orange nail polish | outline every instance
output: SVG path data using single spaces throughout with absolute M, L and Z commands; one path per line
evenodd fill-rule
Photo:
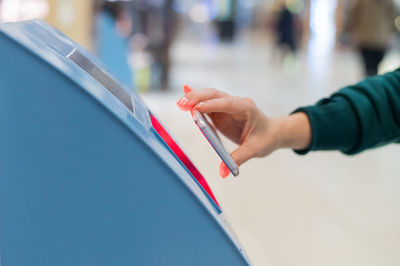
M 189 99 L 184 96 L 182 99 L 181 105 L 188 105 L 189 101 Z
M 221 162 L 220 167 L 220 175 L 222 178 L 226 178 L 229 175 L 230 171 L 224 162 Z
M 181 106 L 178 106 L 180 110 L 185 111 L 185 112 L 190 110 L 190 107 L 186 106 L 179 105 Z
M 184 85 L 184 92 L 185 94 L 191 92 L 192 90 L 190 86 L 188 85 Z

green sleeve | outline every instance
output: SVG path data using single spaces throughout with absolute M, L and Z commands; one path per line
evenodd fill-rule
M 321 100 L 314 105 L 297 109 L 295 112 L 302 112 L 306 113 L 310 121 L 312 132 L 312 139 L 310 147 L 305 150 L 295 151 L 300 154 L 305 154 L 310 151 L 323 150 L 338 150 L 346 154 L 355 154 L 368 149 L 377 147 L 394 142 L 400 142 L 400 69 L 383 75 L 367 78 L 355 85 L 346 87 L 340 90 L 329 97 Z

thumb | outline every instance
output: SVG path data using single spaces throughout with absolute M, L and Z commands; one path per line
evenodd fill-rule
M 244 163 L 250 159 L 252 158 L 252 150 L 245 144 L 243 144 L 240 146 L 231 153 L 231 155 L 238 166 L 242 165 Z M 224 162 L 222 161 L 220 164 L 220 177 L 225 178 L 229 175 L 230 171 Z
M 244 143 L 241 145 L 232 152 L 231 155 L 238 166 L 242 165 L 244 163 L 253 157 L 254 151 L 248 144 L 249 143 Z

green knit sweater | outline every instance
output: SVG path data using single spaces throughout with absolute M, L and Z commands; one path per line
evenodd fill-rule
M 328 98 L 324 98 L 312 106 L 299 108 L 294 112 L 302 112 L 306 113 L 310 121 L 312 130 L 312 139 L 310 147 L 308 149 L 296 152 L 300 154 L 305 154 L 310 151 L 321 150 L 338 150 L 346 154 L 355 154 L 368 149 L 378 147 L 389 143 L 400 142 L 400 69 L 380 76 L 369 77 L 355 85 L 346 87 L 338 91 Z

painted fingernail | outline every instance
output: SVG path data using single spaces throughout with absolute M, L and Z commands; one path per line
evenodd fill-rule
M 192 90 L 190 86 L 188 85 L 184 85 L 184 92 L 185 94 L 191 92 Z
M 189 111 L 190 110 L 190 106 L 186 105 L 179 105 L 178 108 L 179 106 L 180 110 L 185 111 Z
M 189 102 L 189 100 L 185 95 L 182 99 L 181 105 L 185 105 L 184 106 L 188 104 Z
M 189 100 L 186 96 L 184 96 L 176 103 L 179 105 L 188 105 L 186 104 L 190 101 Z
M 229 175 L 230 171 L 224 162 L 221 162 L 220 167 L 220 175 L 222 178 L 226 178 Z

